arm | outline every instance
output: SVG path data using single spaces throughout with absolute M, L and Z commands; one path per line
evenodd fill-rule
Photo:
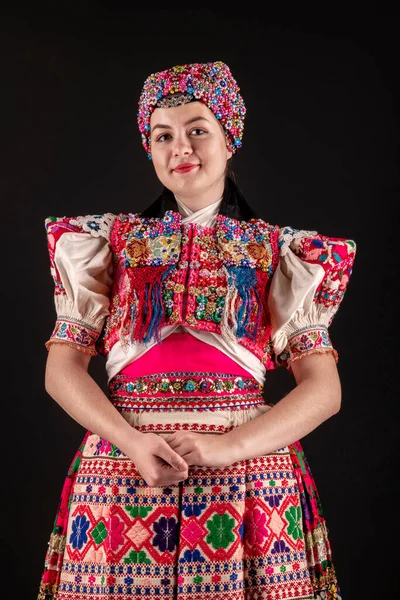
M 267 412 L 225 434 L 227 447 L 231 449 L 233 462 L 267 454 L 296 441 L 305 436 L 317 427 L 324 421 L 339 411 L 341 402 L 341 386 L 335 360 L 332 353 L 320 354 L 316 353 L 292 362 L 292 369 L 296 382 L 296 387 Z
M 87 429 L 112 443 L 127 455 L 132 447 L 133 439 L 138 443 L 139 439 L 143 437 L 142 433 L 131 427 L 110 401 L 87 371 L 91 357 L 70 347 L 66 344 L 54 343 L 50 345 L 45 374 L 45 389 L 54 400 L 75 420 Z
M 134 462 L 135 466 L 149 486 L 162 486 L 174 484 L 185 479 L 188 475 L 188 467 L 185 461 L 175 452 L 168 445 L 161 437 L 155 434 L 139 432 L 127 422 L 87 372 L 90 356 L 74 349 L 63 343 L 52 343 L 49 348 L 49 354 L 46 367 L 45 384 L 46 390 L 61 407 L 75 420 L 90 431 L 112 443 Z

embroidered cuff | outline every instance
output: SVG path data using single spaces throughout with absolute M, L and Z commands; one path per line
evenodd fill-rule
M 297 331 L 288 338 L 288 351 L 289 349 L 288 363 L 308 355 L 316 353 L 333 352 L 336 362 L 338 359 L 337 353 L 333 347 L 329 336 L 327 327 L 324 325 L 313 325 L 308 327 L 305 327 Z
M 94 356 L 98 353 L 95 348 L 95 344 L 100 334 L 88 324 L 82 321 L 78 321 L 70 319 L 67 317 L 59 317 L 56 322 L 56 325 L 50 338 L 45 345 L 48 351 L 51 343 L 66 343 L 70 346 L 86 354 Z

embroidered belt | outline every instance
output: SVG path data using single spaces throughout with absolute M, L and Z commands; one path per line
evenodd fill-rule
M 216 376 L 210 373 L 201 373 L 197 376 L 186 376 L 177 372 L 167 377 L 152 375 L 130 379 L 124 375 L 116 375 L 110 383 L 110 393 L 126 393 L 130 395 L 155 394 L 183 394 L 196 392 L 204 394 L 215 393 L 226 393 L 245 392 L 252 393 L 257 392 L 261 393 L 263 389 L 262 385 L 251 377 L 247 378 L 241 376 L 229 375 L 220 375 Z

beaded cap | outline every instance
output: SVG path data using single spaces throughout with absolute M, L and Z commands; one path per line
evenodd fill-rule
M 155 108 L 160 107 L 178 106 L 198 99 L 207 105 L 224 128 L 228 148 L 234 153 L 242 144 L 242 140 L 246 110 L 243 98 L 239 92 L 240 89 L 229 68 L 225 63 L 219 62 L 197 63 L 174 66 L 170 69 L 152 74 L 145 81 L 139 101 L 138 123 L 143 145 L 151 160 L 150 135 L 150 118 Z

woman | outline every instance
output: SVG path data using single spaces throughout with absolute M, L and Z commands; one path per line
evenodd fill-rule
M 49 544 L 39 599 L 158 598 L 188 600 L 210 596 L 213 600 L 271 598 L 340 598 L 327 532 L 315 484 L 298 440 L 340 410 L 340 383 L 328 328 L 346 290 L 355 254 L 354 242 L 287 227 L 273 226 L 256 217 L 227 173 L 229 161 L 242 142 L 245 106 L 234 77 L 223 62 L 177 66 L 147 78 L 139 102 L 138 120 L 143 144 L 164 187 L 162 195 L 143 213 L 46 219 L 58 322 L 47 344 L 46 391 L 87 431 L 66 478 Z M 297 386 L 273 407 L 263 398 L 263 385 L 268 371 L 282 365 L 291 370 Z M 88 373 L 89 358 L 98 353 L 105 355 L 110 393 L 106 396 Z

